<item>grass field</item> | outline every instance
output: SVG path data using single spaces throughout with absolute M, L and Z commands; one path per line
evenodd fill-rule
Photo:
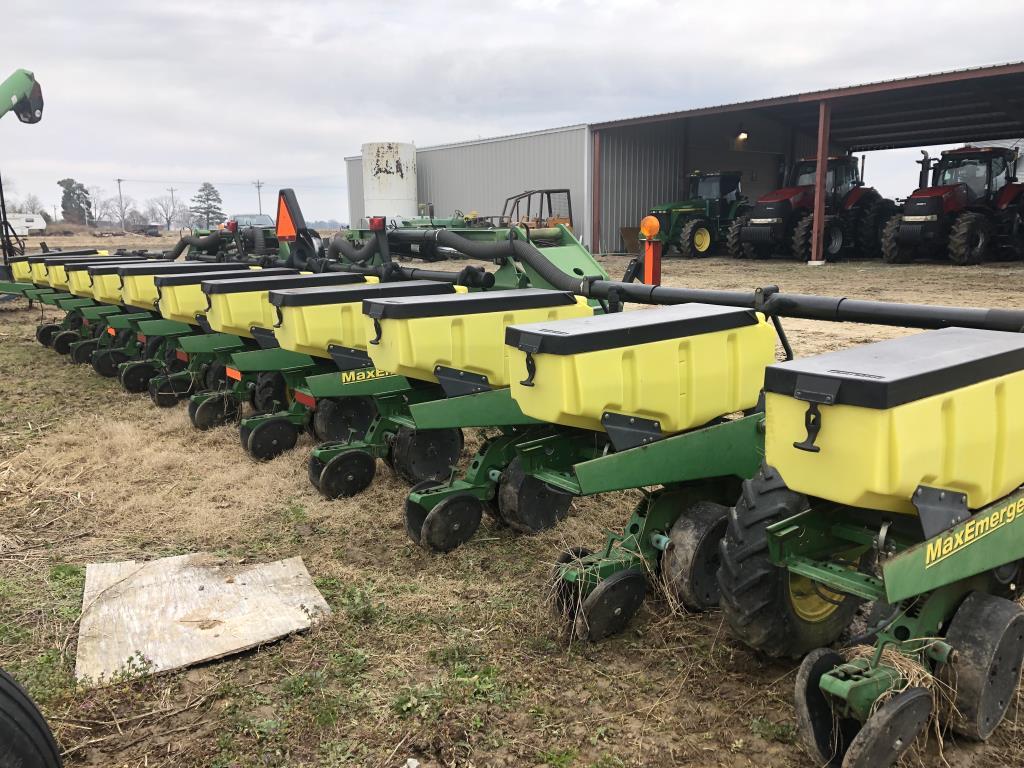
M 305 459 L 311 444 L 304 436 L 295 451 L 263 465 L 246 458 L 233 427 L 197 434 L 182 408 L 165 411 L 39 346 L 32 337 L 41 312 L 19 303 L 0 305 L 0 663 L 23 681 L 51 721 L 70 766 L 404 766 L 411 757 L 424 766 L 524 766 L 619 768 L 627 766 L 810 766 L 812 762 L 795 742 L 791 692 L 795 664 L 760 660 L 731 639 L 720 614 L 675 616 L 664 601 L 650 599 L 625 634 L 595 646 L 567 645 L 546 606 L 549 567 L 565 546 L 599 544 L 604 529 L 621 527 L 639 497 L 638 491 L 579 500 L 566 524 L 538 536 L 521 538 L 487 524 L 469 544 L 446 556 L 430 555 L 407 540 L 400 511 L 406 488 L 383 468 L 372 490 L 357 499 L 327 502 L 306 481 Z M 178 673 L 121 680 L 99 690 L 77 690 L 72 676 L 85 563 L 167 556 L 203 550 L 234 561 L 263 561 L 300 555 L 335 613 L 314 631 L 243 655 Z M 787 290 L 880 299 L 1001 307 L 1017 306 L 1024 265 L 955 269 L 941 264 L 900 267 L 856 263 L 814 268 L 789 263 L 746 263 L 717 259 L 667 263 L 665 284 L 740 289 L 777 283 Z M 930 766 L 1021 765 L 1024 729 L 1014 704 L 1007 721 L 986 746 L 946 743 L 941 755 L 934 742 L 911 762 Z M 904 333 L 896 329 L 791 322 L 786 325 L 798 355 Z M 607 258 L 608 273 L 621 275 L 625 259 Z

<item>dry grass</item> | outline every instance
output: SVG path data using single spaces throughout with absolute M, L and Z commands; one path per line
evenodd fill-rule
M 382 465 L 372 491 L 350 501 L 326 502 L 309 487 L 303 462 L 311 444 L 303 437 L 296 451 L 261 466 L 246 459 L 230 426 L 201 435 L 192 430 L 182 409 L 163 411 L 39 347 L 31 337 L 40 312 L 0 305 L 0 607 L 0 663 L 24 679 L 54 725 L 70 766 L 395 766 L 414 756 L 422 765 L 674 766 L 795 766 L 809 763 L 794 741 L 791 664 L 762 661 L 732 642 L 719 613 L 680 616 L 655 594 L 624 635 L 594 646 L 565 643 L 546 604 L 550 566 L 566 546 L 600 546 L 606 528 L 620 529 L 637 502 L 637 492 L 576 501 L 573 515 L 556 530 L 520 538 L 486 520 L 474 541 L 445 557 L 430 555 L 407 540 L 400 513 L 405 489 Z M 77 691 L 70 677 L 85 562 L 161 556 L 199 550 L 260 561 L 300 554 L 334 610 L 334 617 L 312 632 L 234 659 L 174 674 L 121 683 L 99 692 Z M 1023 269 L 1017 266 L 959 270 L 942 267 L 851 265 L 823 268 L 710 261 L 667 264 L 666 283 L 731 288 L 778 282 L 793 290 L 1010 307 Z M 988 746 L 947 745 L 949 763 L 1020 764 L 1022 730 L 1014 712 Z M 795 348 L 804 354 L 903 332 L 859 326 L 831 328 L 789 322 Z M 926 766 L 942 765 L 941 756 L 931 747 L 920 758 Z M 620 274 L 626 260 L 607 259 L 609 273 Z

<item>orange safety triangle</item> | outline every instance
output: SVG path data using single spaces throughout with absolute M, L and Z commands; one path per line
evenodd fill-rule
M 295 224 L 289 211 L 283 195 L 279 195 L 278 203 L 277 222 L 276 233 L 278 238 L 284 240 L 295 239 L 297 235 Z

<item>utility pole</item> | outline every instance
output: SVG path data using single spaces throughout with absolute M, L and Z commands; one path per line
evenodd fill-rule
M 257 188 L 259 212 L 261 215 L 262 213 L 261 189 L 265 182 L 258 180 L 253 182 L 253 185 Z
M 176 213 L 176 207 L 174 199 L 174 193 L 177 189 L 172 186 L 166 191 L 169 191 L 171 198 L 171 205 L 170 218 L 172 221 Z M 170 221 L 168 224 L 168 232 L 170 229 Z
M 118 178 L 116 181 L 118 186 L 119 202 L 119 215 L 122 227 L 122 231 L 125 231 L 124 227 L 125 221 L 125 212 L 123 202 L 122 188 L 121 186 L 124 179 Z

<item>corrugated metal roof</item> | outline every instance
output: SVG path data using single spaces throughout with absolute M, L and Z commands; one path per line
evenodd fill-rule
M 703 114 L 746 110 L 833 99 L 879 92 L 890 92 L 901 89 L 1024 73 L 1024 61 L 944 71 L 936 73 L 877 81 L 859 85 L 845 86 L 831 89 L 805 92 L 762 99 L 727 103 L 676 111 L 591 123 L 591 129 L 602 129 L 624 125 L 675 119 Z

